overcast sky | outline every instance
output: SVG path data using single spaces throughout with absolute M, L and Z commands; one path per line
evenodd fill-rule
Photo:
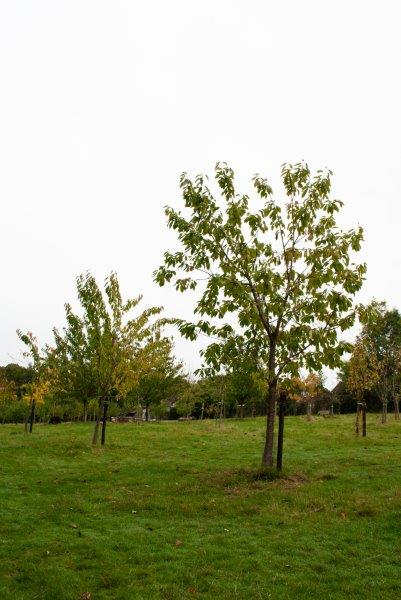
M 21 360 L 21 347 L 14 330 L 32 330 L 41 343 L 49 342 L 52 325 L 63 325 L 64 301 L 75 302 L 75 276 L 88 269 L 101 280 L 112 270 L 117 270 L 125 296 L 144 294 L 143 305 L 164 304 L 167 314 L 190 317 L 192 306 L 186 297 L 152 283 L 152 271 L 160 264 L 164 250 L 174 247 L 174 235 L 166 230 L 163 205 L 180 206 L 178 180 L 180 172 L 211 172 L 216 161 L 227 161 L 234 167 L 244 192 L 253 173 L 260 172 L 276 183 L 282 163 L 305 159 L 313 170 L 327 166 L 334 171 L 334 193 L 346 203 L 340 222 L 347 228 L 362 224 L 366 238 L 362 258 L 368 262 L 368 276 L 360 299 L 385 298 L 391 306 L 401 307 L 400 256 L 401 127 L 399 1 L 218 0 L 120 1 L 3 0 L 0 4 L 0 168 L 2 284 L 0 298 L 0 364 Z M 199 365 L 198 345 L 177 340 L 177 353 L 193 369 Z

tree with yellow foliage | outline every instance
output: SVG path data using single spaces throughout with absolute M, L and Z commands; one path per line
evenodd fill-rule
M 323 383 L 323 377 L 321 373 L 310 372 L 304 377 L 297 377 L 293 378 L 289 395 L 292 400 L 301 403 L 306 403 L 307 415 L 307 420 L 312 421 L 312 411 L 313 405 L 324 388 Z
M 18 329 L 17 334 L 27 347 L 27 351 L 24 354 L 25 357 L 30 359 L 33 376 L 31 383 L 25 384 L 23 397 L 29 405 L 29 410 L 25 424 L 25 431 L 28 431 L 28 421 L 29 423 L 29 432 L 32 433 L 36 410 L 36 406 L 44 403 L 44 398 L 49 391 L 50 387 L 50 381 L 49 377 L 50 373 L 46 355 L 40 351 L 36 339 L 30 331 L 24 334 Z
M 33 426 L 35 418 L 36 410 L 37 406 L 42 405 L 46 396 L 49 391 L 50 387 L 50 382 L 42 380 L 36 380 L 31 383 L 25 384 L 24 391 L 23 400 L 25 400 L 29 406 L 29 412 L 28 417 L 25 423 L 25 431 L 28 431 L 28 423 L 29 421 L 29 432 L 32 433 Z
M 359 435 L 360 406 L 363 401 L 365 392 L 372 390 L 377 385 L 381 375 L 381 368 L 374 352 L 368 350 L 367 346 L 358 338 L 354 346 L 352 354 L 347 367 L 346 389 L 353 394 L 356 399 L 357 404 L 356 417 L 356 434 Z

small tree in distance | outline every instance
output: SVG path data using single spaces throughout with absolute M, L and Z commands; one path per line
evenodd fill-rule
M 17 329 L 17 335 L 26 346 L 28 350 L 23 353 L 25 357 L 31 360 L 30 368 L 32 373 L 32 381 L 24 384 L 23 389 L 24 393 L 23 398 L 29 406 L 29 410 L 25 422 L 25 431 L 28 431 L 28 421 L 29 423 L 29 432 L 32 433 L 36 412 L 36 408 L 38 404 L 42 404 L 45 396 L 48 391 L 50 386 L 49 379 L 49 369 L 46 354 L 40 351 L 37 341 L 31 332 L 23 333 Z
M 295 377 L 290 383 L 290 398 L 301 404 L 306 404 L 306 413 L 308 421 L 312 421 L 312 412 L 313 406 L 319 395 L 324 391 L 323 377 L 321 373 L 315 373 L 311 372 L 304 377 Z
M 177 232 L 182 248 L 164 254 L 164 263 L 153 275 L 160 286 L 172 281 L 180 293 L 203 286 L 194 311 L 201 317 L 193 322 L 176 319 L 181 335 L 194 340 L 200 332 L 215 338 L 203 352 L 203 374 L 210 375 L 238 361 L 242 357 L 250 357 L 266 373 L 267 393 L 267 425 L 261 465 L 271 467 L 273 463 L 274 416 L 278 384 L 299 374 L 300 367 L 317 372 L 324 365 L 333 368 L 339 366 L 342 354 L 349 349 L 349 344 L 339 340 L 338 332 L 348 329 L 354 322 L 353 296 L 362 287 L 366 266 L 351 262 L 350 253 L 359 250 L 363 236 L 362 228 L 342 232 L 337 226 L 335 216 L 342 205 L 341 201 L 330 198 L 331 172 L 318 171 L 314 177 L 305 163 L 282 166 L 282 178 L 286 199 L 284 203 L 277 202 L 267 181 L 258 175 L 253 178 L 254 189 L 262 203 L 260 210 L 250 211 L 248 196 L 235 193 L 233 170 L 225 164 L 216 164 L 215 177 L 222 199 L 217 201 L 208 186 L 206 177 L 199 175 L 193 181 L 183 173 L 180 183 L 186 211 L 185 215 L 168 206 L 165 210 L 169 227 Z
M 398 421 L 399 412 L 397 392 L 399 387 L 401 368 L 401 315 L 396 309 L 388 310 L 385 302 L 374 300 L 368 305 L 359 309 L 359 318 L 362 325 L 362 329 L 358 338 L 358 344 L 363 351 L 370 364 L 374 366 L 377 373 L 374 386 L 382 404 L 382 423 L 386 423 L 388 400 L 394 400 L 395 417 Z

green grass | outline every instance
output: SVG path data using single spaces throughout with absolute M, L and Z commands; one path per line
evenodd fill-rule
M 37 425 L 32 435 L 23 434 L 23 426 L 0 425 L 0 599 L 79 600 L 88 591 L 92 600 L 111 599 L 311 599 L 384 599 L 401 597 L 401 422 L 381 426 L 376 415 L 369 415 L 367 439 L 353 436 L 353 416 L 318 419 L 309 424 L 302 418 L 286 418 L 285 469 L 282 478 L 268 481 L 257 476 L 263 440 L 264 420 L 227 421 L 220 427 L 213 422 L 168 422 L 160 424 L 110 424 L 106 450 L 90 449 L 90 424 Z

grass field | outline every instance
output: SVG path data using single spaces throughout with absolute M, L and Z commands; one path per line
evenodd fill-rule
M 306 422 L 304 418 L 292 417 L 286 419 L 285 468 L 282 479 L 270 481 L 257 479 L 263 437 L 264 419 L 227 421 L 220 427 L 212 421 L 136 424 L 111 424 L 108 429 L 108 448 L 91 450 L 89 424 L 38 425 L 30 436 L 23 433 L 23 426 L 0 425 L 0 599 L 78 600 L 89 591 L 91 599 L 264 599 L 381 599 L 401 597 L 401 422 L 380 426 L 377 415 L 368 416 L 368 438 L 354 438 L 352 415 Z

